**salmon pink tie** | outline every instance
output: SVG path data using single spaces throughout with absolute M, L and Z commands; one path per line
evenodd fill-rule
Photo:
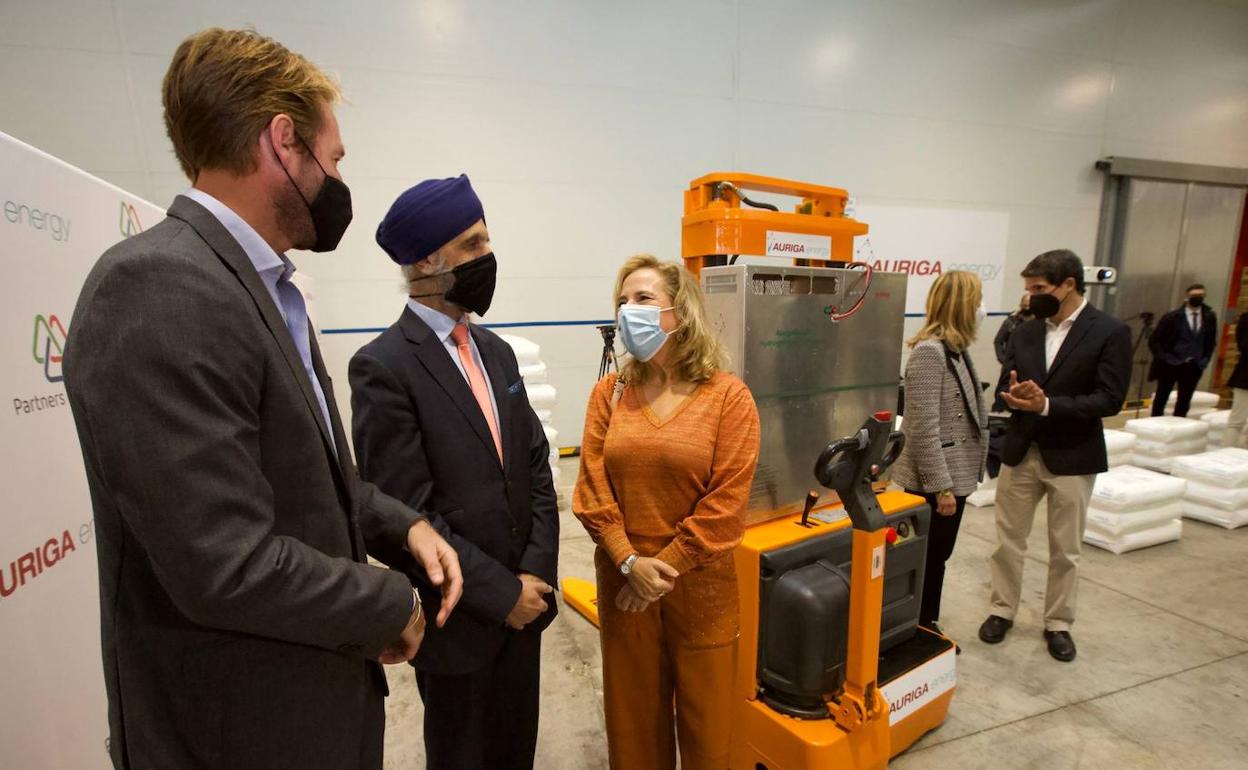
M 502 456 L 500 435 L 486 383 L 473 358 L 469 342 L 469 330 L 466 323 L 460 322 L 453 329 L 452 336 L 456 344 L 459 357 L 467 376 L 474 396 L 489 427 L 501 464 Z

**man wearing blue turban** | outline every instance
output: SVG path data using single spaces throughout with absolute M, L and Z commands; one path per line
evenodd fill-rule
M 424 733 L 428 768 L 461 770 L 533 767 L 538 723 L 540 634 L 554 618 L 559 516 L 545 433 L 529 402 L 513 351 L 496 334 L 470 322 L 469 313 L 486 314 L 495 288 L 496 266 L 482 205 L 466 176 L 423 181 L 398 197 L 377 229 L 377 243 L 403 270 L 410 296 L 398 321 L 355 354 L 350 363 L 354 442 L 361 475 L 388 493 L 431 514 L 431 520 L 459 555 L 464 575 L 462 606 L 442 628 L 429 628 L 419 654 L 412 662 L 425 708 Z M 430 612 L 437 611 L 438 591 L 423 591 Z M 413 569 L 410 576 L 420 588 L 423 574 Z

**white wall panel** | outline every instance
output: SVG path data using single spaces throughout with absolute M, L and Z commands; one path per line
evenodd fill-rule
M 144 170 L 136 136 L 137 123 L 131 110 L 126 76 L 121 54 L 36 47 L 0 45 L 0 127 L 3 131 L 92 173 Z
M 794 14 L 778 14 L 771 6 L 747 6 L 742 13 L 742 27 L 751 31 L 741 41 L 741 96 L 753 100 L 812 105 L 892 115 L 905 115 L 1095 134 L 1102 128 L 1112 69 L 1108 61 L 1077 57 L 954 35 L 933 35 L 931 28 L 838 14 L 835 3 Z
M 395 319 L 404 299 L 397 270 L 373 243 L 374 228 L 396 195 L 420 179 L 468 172 L 483 198 L 500 264 L 500 290 L 486 322 L 583 321 L 608 317 L 610 284 L 621 260 L 638 250 L 677 256 L 683 188 L 697 175 L 732 168 L 846 187 L 863 202 L 1008 211 L 1007 272 L 1016 273 L 1034 253 L 1062 245 L 1090 255 L 1099 213 L 1101 179 L 1092 162 L 1106 154 L 1248 166 L 1248 3 L 1129 0 L 655 0 L 624 4 L 602 0 L 365 0 L 349 3 L 320 0 L 54 0 L 51 4 L 4 3 L 0 17 L 0 128 L 163 205 L 186 186 L 163 133 L 159 88 L 170 55 L 184 36 L 205 25 L 255 26 L 339 76 L 348 100 L 338 111 L 349 155 L 342 167 L 354 196 L 356 220 L 336 255 L 293 254 L 301 270 L 316 277 L 322 328 L 372 328 Z M 541 344 L 561 401 L 555 418 L 563 442 L 578 442 L 584 397 L 595 376 L 599 339 L 590 326 L 515 329 Z M 326 358 L 347 408 L 346 363 L 368 334 L 325 335 Z M 979 366 L 995 368 L 985 339 Z

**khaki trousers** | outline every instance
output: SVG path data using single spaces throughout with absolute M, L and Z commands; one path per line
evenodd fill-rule
M 1044 619 L 1045 629 L 1049 631 L 1068 631 L 1075 618 L 1078 564 L 1095 475 L 1063 476 L 1052 474 L 1044 464 L 1039 449 L 1033 446 L 1017 467 L 1003 466 L 996 499 L 996 523 L 998 545 L 991 559 L 992 584 L 991 613 L 1013 621 L 1020 601 L 1025 553 L 1037 506 L 1041 498 L 1047 498 L 1049 560 Z
M 739 613 L 734 565 L 731 555 L 709 567 L 693 570 L 677 579 L 674 590 L 639 613 L 620 612 L 614 605 L 615 597 L 626 581 L 601 548 L 595 554 L 603 663 L 604 703 L 610 767 L 614 770 L 675 770 L 678 740 L 682 770 L 726 770 L 730 746 Z M 634 537 L 632 543 L 644 555 L 657 553 L 658 547 L 647 548 Z

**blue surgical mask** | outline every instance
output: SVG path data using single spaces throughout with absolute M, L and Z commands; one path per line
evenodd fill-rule
M 649 305 L 625 304 L 619 308 L 617 319 L 617 328 L 622 343 L 627 352 L 639 361 L 646 362 L 653 358 L 668 340 L 669 334 L 660 327 L 660 313 L 674 308 L 660 308 Z

